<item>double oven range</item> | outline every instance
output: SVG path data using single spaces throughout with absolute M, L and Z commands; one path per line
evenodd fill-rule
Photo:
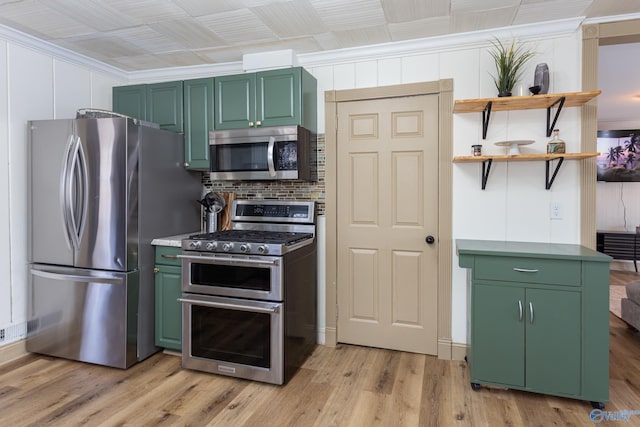
M 191 369 L 277 384 L 284 384 L 315 348 L 317 333 L 316 302 L 316 247 L 315 202 L 295 201 L 254 201 L 238 200 L 232 204 L 232 230 L 194 235 L 182 241 L 182 299 L 183 326 L 182 341 L 182 367 Z

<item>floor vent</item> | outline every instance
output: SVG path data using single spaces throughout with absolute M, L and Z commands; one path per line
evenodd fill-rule
M 27 332 L 27 322 L 22 322 L 22 323 L 10 325 L 0 328 L 0 345 L 2 345 L 17 341 L 26 338 Z

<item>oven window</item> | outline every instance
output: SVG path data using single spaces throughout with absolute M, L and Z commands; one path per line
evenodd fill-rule
M 191 263 L 191 284 L 196 285 L 213 286 L 240 289 L 267 291 L 271 291 L 271 269 L 243 266 Z
M 203 358 L 266 368 L 270 367 L 271 338 L 270 333 L 270 314 L 207 307 L 192 305 L 191 346 L 191 355 Z

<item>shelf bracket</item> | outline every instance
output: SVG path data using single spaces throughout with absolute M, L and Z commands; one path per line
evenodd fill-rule
M 488 101 L 482 113 L 483 127 L 483 139 L 486 139 L 487 132 L 492 106 L 492 101 Z
M 564 161 L 564 157 L 558 157 L 559 161 L 555 168 L 550 180 L 549 177 L 550 169 L 550 165 L 551 159 L 545 161 L 546 163 L 546 190 L 549 190 L 551 187 L 563 162 Z
M 492 163 L 492 159 L 487 159 L 482 162 L 482 190 L 485 190 L 487 181 L 490 171 Z
M 550 137 L 558 119 L 560 113 L 564 104 L 566 97 L 562 96 L 547 108 L 547 132 L 546 137 Z M 553 121 L 550 125 L 551 117 L 551 109 L 557 105 L 558 105 Z

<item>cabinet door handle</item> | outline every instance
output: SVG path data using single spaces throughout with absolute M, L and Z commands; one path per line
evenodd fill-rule
M 262 125 L 261 121 L 257 120 L 259 121 L 256 121 L 256 126 L 261 126 Z
M 520 272 L 531 273 L 535 273 L 539 271 L 538 269 L 529 269 L 517 268 L 513 268 L 514 271 Z
M 522 301 L 520 300 L 518 301 L 519 311 L 519 321 L 522 321 L 523 319 L 523 308 Z
M 531 325 L 534 321 L 534 311 L 533 307 L 532 302 L 529 302 L 530 320 Z
M 161 256 L 162 258 L 171 259 L 178 259 L 178 256 L 176 255 L 170 255 L 162 254 Z
M 249 124 L 250 127 L 253 127 L 254 126 L 254 122 L 252 121 L 250 121 Z

